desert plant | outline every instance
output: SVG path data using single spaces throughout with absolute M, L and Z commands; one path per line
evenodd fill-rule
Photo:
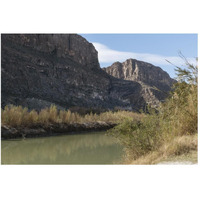
M 130 120 L 126 120 L 108 132 L 119 139 L 119 142 L 125 146 L 126 154 L 129 158 L 136 159 L 149 153 L 157 150 L 166 143 L 170 144 L 170 141 L 174 141 L 175 137 L 180 137 L 186 135 L 192 135 L 197 133 L 197 91 L 197 80 L 198 67 L 190 64 L 186 61 L 187 69 L 183 69 L 179 67 L 176 68 L 178 82 L 175 84 L 171 93 L 167 100 L 163 103 L 156 113 L 154 109 L 148 109 L 150 113 L 146 115 L 141 119 L 140 123 L 136 123 L 136 121 Z M 173 148 L 181 149 L 180 152 L 184 152 L 183 147 L 178 146 Z

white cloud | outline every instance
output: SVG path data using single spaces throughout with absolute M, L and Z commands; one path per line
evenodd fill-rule
M 128 59 L 131 58 L 143 61 L 148 62 L 155 65 L 159 66 L 166 65 L 171 65 L 165 60 L 167 60 L 174 64 L 174 65 L 181 66 L 185 64 L 183 59 L 181 57 L 177 56 L 165 56 L 153 54 L 143 53 L 128 52 L 118 51 L 111 49 L 105 45 L 102 45 L 104 44 L 94 42 L 93 44 L 98 52 L 99 62 L 104 63 L 112 63 L 117 61 L 122 62 L 123 62 Z M 190 62 L 188 63 L 196 64 L 196 62 L 195 58 L 188 58 L 186 59 Z

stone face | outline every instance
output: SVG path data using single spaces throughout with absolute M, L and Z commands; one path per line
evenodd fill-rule
M 96 50 L 92 44 L 92 43 L 87 42 L 87 40 L 80 36 L 76 34 L 18 34 L 20 35 L 14 34 L 11 35 L 7 34 L 2 34 L 2 42 L 4 46 L 4 41 L 7 43 L 13 44 L 19 46 L 26 47 L 35 51 L 40 52 L 46 53 L 59 58 L 64 58 L 75 61 L 76 62 L 80 64 L 85 66 L 85 65 L 94 67 L 99 67 L 98 59 L 98 55 Z M 39 63 L 42 64 L 42 62 Z
M 134 81 L 141 82 L 150 86 L 154 86 L 158 88 L 159 89 L 166 91 L 170 90 L 171 87 L 174 82 L 174 80 L 170 78 L 170 76 L 164 71 L 159 67 L 157 67 L 149 63 L 144 62 L 133 59 L 129 59 L 122 63 L 118 62 L 117 62 L 106 68 L 103 68 L 107 73 L 117 78 Z
M 139 101 L 140 96 L 138 92 L 141 86 L 137 82 L 133 82 L 117 79 L 109 75 L 99 67 L 98 54 L 93 45 L 80 36 L 75 34 L 57 34 L 53 35 L 47 34 L 43 35 L 39 34 L 2 34 L 1 38 L 2 50 L 1 64 L 2 96 L 2 106 L 9 104 L 20 105 L 25 106 L 31 109 L 40 109 L 49 106 L 54 103 L 61 108 L 67 108 L 75 106 L 86 107 L 108 108 L 112 109 L 117 106 L 122 107 L 129 107 L 137 109 L 145 104 L 142 99 Z
M 56 104 L 61 109 L 69 108 L 74 106 L 112 109 L 116 107 L 120 107 L 126 109 L 138 110 L 144 107 L 148 100 L 154 101 L 154 96 L 156 96 L 155 102 L 165 97 L 157 91 L 149 88 L 155 85 L 159 90 L 168 91 L 171 85 L 169 76 L 160 69 L 154 69 L 155 67 L 149 64 L 149 72 L 145 68 L 145 64 L 138 64 L 139 68 L 134 60 L 127 61 L 127 64 L 119 63 L 103 70 L 99 67 L 98 54 L 93 45 L 82 37 L 76 34 L 1 34 L 1 87 L 2 97 L 1 102 L 3 107 L 8 104 L 20 105 L 39 110 L 44 107 L 48 107 L 52 104 Z M 149 87 L 144 87 L 145 83 Z
M 175 80 L 171 79 L 169 75 L 159 67 L 157 67 L 149 63 L 148 63 L 134 59 L 129 59 L 122 63 L 118 62 L 113 63 L 110 67 L 104 68 L 103 68 L 107 73 L 115 77 L 120 79 L 132 81 L 140 83 L 142 87 L 141 92 L 142 97 L 144 98 L 146 102 L 151 104 L 155 106 L 159 105 L 159 102 L 165 98 L 167 93 L 169 92 Z

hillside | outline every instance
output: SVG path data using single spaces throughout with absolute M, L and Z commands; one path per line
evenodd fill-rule
M 164 92 L 169 92 L 173 80 L 165 73 L 165 78 L 158 73 L 153 73 L 158 69 L 152 65 L 145 73 L 139 73 L 137 78 L 130 78 L 130 73 L 124 78 L 118 69 L 118 75 L 110 72 L 115 70 L 104 70 L 100 68 L 98 57 L 98 53 L 92 44 L 82 37 L 76 34 L 2 34 L 1 39 L 1 49 L 2 53 L 1 62 L 2 107 L 8 104 L 21 105 L 33 109 L 40 109 L 54 104 L 61 108 L 68 108 L 76 106 L 80 107 L 113 109 L 116 107 L 120 107 L 124 109 L 137 110 L 143 108 L 147 103 L 152 102 L 157 105 L 159 101 L 165 98 Z M 142 61 L 144 69 L 147 65 Z M 153 89 L 155 85 L 160 91 Z M 112 67 L 106 69 L 111 69 Z
M 166 97 L 172 86 L 175 81 L 174 79 L 171 79 L 169 75 L 159 67 L 157 67 L 149 63 L 141 61 L 134 59 L 127 59 L 126 61 L 122 63 L 118 62 L 113 63 L 112 65 L 106 68 L 103 68 L 106 72 L 114 77 L 125 80 L 133 81 L 134 82 L 138 82 L 142 87 L 140 94 L 141 94 L 145 101 L 146 102 L 154 106 L 158 106 L 160 101 L 164 100 Z

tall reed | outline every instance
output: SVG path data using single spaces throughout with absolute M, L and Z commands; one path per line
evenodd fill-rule
M 145 115 L 141 114 L 128 111 L 119 111 L 115 112 L 109 111 L 102 113 L 98 114 L 92 113 L 84 115 L 81 115 L 75 112 L 71 112 L 70 110 L 58 110 L 56 106 L 51 104 L 50 108 L 45 108 L 38 112 L 34 110 L 28 111 L 28 109 L 26 108 L 22 108 L 22 106 L 18 106 L 8 105 L 10 106 L 5 106 L 5 108 L 1 110 L 1 116 L 2 124 L 5 125 L 13 127 L 28 127 L 40 124 L 45 125 L 56 123 L 65 123 L 69 124 L 78 123 L 101 122 L 112 123 L 119 123 L 124 120 L 127 119 L 131 119 L 137 121 L 141 120 L 141 118 Z

